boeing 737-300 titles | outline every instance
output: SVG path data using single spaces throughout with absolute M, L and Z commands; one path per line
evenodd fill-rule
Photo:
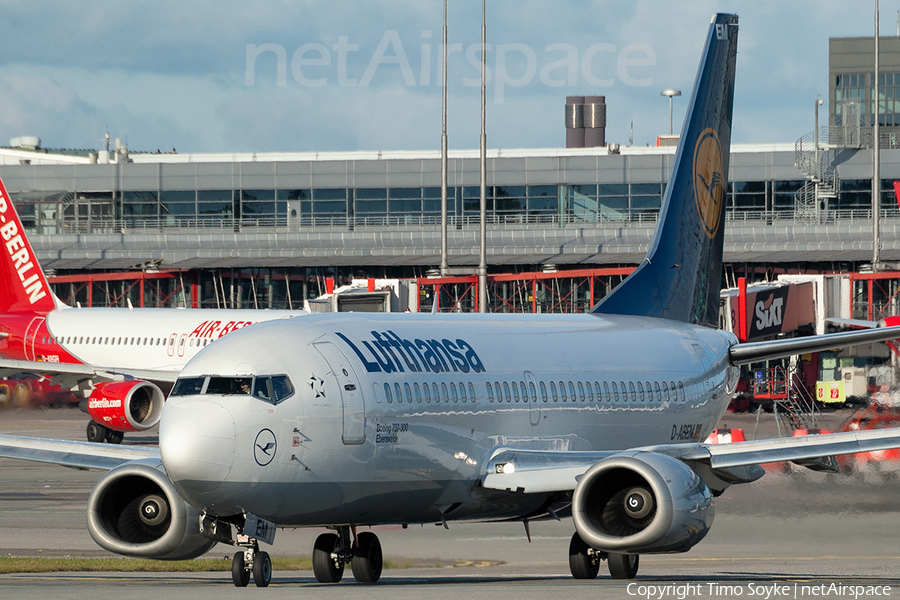
M 152 449 L 0 436 L 0 455 L 106 470 L 89 499 L 88 530 L 102 548 L 124 555 L 165 559 L 198 557 L 218 542 L 236 546 L 231 575 L 235 586 L 269 585 L 273 565 L 260 544 L 271 543 L 277 527 L 328 527 L 313 547 L 313 571 L 319 582 L 339 582 L 348 563 L 357 582 L 377 582 L 383 568 L 378 536 L 362 527 L 377 525 L 537 519 L 572 517 L 574 525 L 568 559 L 574 578 L 595 578 L 604 559 L 614 578 L 634 578 L 641 553 L 687 552 L 704 538 L 714 521 L 714 498 L 733 485 L 753 481 L 765 474 L 759 463 L 790 460 L 815 468 L 828 468 L 827 456 L 900 447 L 900 431 L 893 429 L 714 445 L 703 443 L 728 406 L 740 365 L 764 359 L 899 337 L 900 327 L 738 345 L 733 334 L 717 330 L 738 23 L 735 15 L 719 14 L 712 19 L 656 231 L 646 259 L 635 272 L 586 315 L 322 314 L 246 327 L 201 350 L 184 366 L 162 411 L 158 453 Z

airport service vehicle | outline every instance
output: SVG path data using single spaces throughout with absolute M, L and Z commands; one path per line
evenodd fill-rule
M 92 419 L 86 429 L 88 441 L 121 443 L 125 433 L 149 429 L 158 423 L 165 397 L 185 363 L 203 348 L 231 332 L 257 322 L 306 315 L 302 311 L 183 309 L 71 308 L 61 303 L 53 294 L 4 185 L 0 180 L 0 347 L 0 375 L 27 373 L 50 376 L 53 384 L 75 392 L 83 398 L 82 406 Z
M 377 582 L 382 572 L 382 545 L 368 526 L 503 520 L 524 522 L 571 516 L 575 525 L 568 556 L 574 578 L 595 578 L 604 559 L 613 578 L 634 578 L 641 554 L 688 551 L 703 539 L 714 522 L 714 498 L 732 485 L 754 481 L 765 473 L 758 464 L 789 459 L 815 468 L 829 465 L 822 456 L 900 447 L 900 430 L 889 429 L 715 445 L 703 443 L 727 408 L 741 363 L 897 337 L 900 327 L 738 345 L 732 333 L 716 330 L 737 37 L 737 16 L 720 14 L 713 17 L 656 233 L 644 263 L 588 315 L 382 314 L 322 314 L 246 327 L 201 350 L 183 368 L 162 411 L 158 449 L 0 436 L 0 456 L 108 470 L 89 497 L 88 530 L 101 547 L 123 555 L 173 559 L 199 556 L 218 542 L 235 545 L 231 580 L 237 586 L 270 584 L 273 563 L 260 545 L 272 542 L 277 527 L 328 527 L 313 544 L 313 571 L 319 582 L 339 582 L 348 563 L 357 582 Z

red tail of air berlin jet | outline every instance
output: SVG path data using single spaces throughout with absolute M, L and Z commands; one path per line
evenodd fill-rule
M 125 432 L 146 430 L 158 423 L 165 395 L 186 362 L 202 348 L 230 332 L 260 321 L 293 317 L 306 314 L 302 311 L 275 311 L 193 309 L 71 308 L 58 301 L 52 292 L 5 186 L 0 180 L 0 345 L 0 374 L 31 373 L 53 376 L 53 381 L 83 396 L 82 408 L 92 417 L 86 432 L 89 441 L 121 443 Z

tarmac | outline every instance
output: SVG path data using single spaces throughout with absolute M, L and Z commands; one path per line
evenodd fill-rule
M 568 574 L 567 547 L 574 528 L 570 520 L 531 523 L 532 542 L 528 543 L 521 523 L 449 524 L 448 530 L 433 525 L 375 528 L 387 559 L 404 568 L 387 569 L 377 585 L 356 584 L 347 568 L 343 584 L 318 584 L 310 571 L 276 571 L 267 590 L 233 588 L 228 572 L 193 574 L 169 573 L 65 573 L 0 575 L 0 598 L 120 598 L 124 596 L 215 599 L 262 593 L 271 598 L 418 599 L 426 596 L 504 599 L 560 597 L 571 598 L 839 598 L 900 597 L 900 478 L 893 465 L 886 469 L 848 475 L 815 473 L 798 467 L 773 469 L 758 482 L 729 488 L 716 502 L 716 518 L 708 537 L 686 554 L 642 555 L 639 576 L 633 581 L 610 580 L 604 564 L 596 581 L 576 581 Z M 18 556 L 113 556 L 97 547 L 86 530 L 86 505 L 91 489 L 103 473 L 0 459 L 0 554 Z M 75 409 L 22 410 L 0 412 L 0 433 L 82 440 L 87 417 Z M 319 529 L 278 530 L 274 545 L 266 549 L 274 556 L 309 556 Z M 743 428 L 748 439 L 778 436 L 773 415 L 728 414 L 721 425 Z M 833 430 L 850 415 L 847 410 L 824 415 L 819 425 Z M 127 444 L 155 444 L 155 431 L 125 436 Z M 228 560 L 235 549 L 218 545 L 207 556 L 212 560 Z

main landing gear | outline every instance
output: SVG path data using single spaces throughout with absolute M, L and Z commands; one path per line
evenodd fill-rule
M 235 587 L 246 587 L 252 575 L 254 583 L 257 587 L 267 587 L 271 581 L 272 575 L 272 562 L 268 553 L 260 550 L 256 540 L 239 535 L 237 545 L 246 548 L 234 554 L 232 561 L 232 577 Z
M 87 426 L 86 433 L 87 440 L 91 442 L 100 443 L 106 441 L 113 444 L 121 444 L 124 438 L 124 432 L 113 430 L 95 421 L 91 420 Z
M 342 579 L 345 565 L 349 563 L 355 579 L 360 583 L 376 583 L 381 576 L 383 564 L 383 557 L 380 543 L 376 535 L 370 532 L 362 532 L 355 535 L 355 542 L 351 540 L 351 531 L 349 526 L 338 526 L 335 533 L 323 533 L 315 541 L 312 558 L 314 575 L 320 583 L 337 583 Z
M 597 577 L 601 560 L 607 560 L 609 572 L 613 579 L 632 579 L 637 575 L 639 564 L 639 555 L 629 554 L 609 553 L 591 548 L 576 532 L 571 539 L 569 549 L 569 559 L 570 571 L 575 579 L 593 579 Z

